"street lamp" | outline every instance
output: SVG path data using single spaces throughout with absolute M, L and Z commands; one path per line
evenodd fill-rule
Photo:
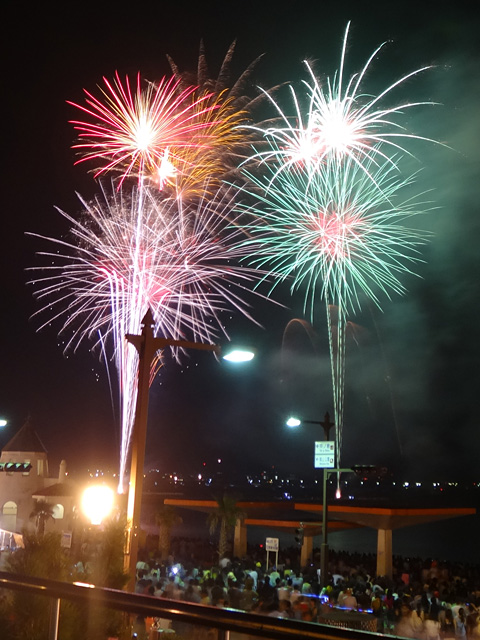
M 320 582 L 323 589 L 327 584 L 329 547 L 328 546 L 328 510 L 327 487 L 327 483 L 330 473 L 338 473 L 351 471 L 351 469 L 340 469 L 334 468 L 334 465 L 328 466 L 319 464 L 315 464 L 315 468 L 323 468 L 323 493 L 322 516 L 322 537 L 321 550 L 320 573 Z M 335 426 L 330 420 L 329 412 L 326 412 L 323 421 L 307 420 L 301 420 L 295 417 L 290 417 L 285 424 L 291 428 L 295 428 L 305 424 L 311 424 L 320 425 L 324 431 L 324 440 L 328 443 L 330 430 Z
M 219 357 L 223 353 L 218 345 L 201 343 L 167 338 L 155 337 L 153 332 L 154 322 L 153 315 L 149 307 L 141 323 L 143 328 L 140 335 L 127 334 L 125 339 L 137 349 L 139 357 L 138 364 L 138 382 L 137 397 L 132 435 L 132 443 L 129 487 L 127 509 L 127 531 L 124 560 L 124 570 L 130 575 L 129 587 L 133 591 L 135 583 L 136 569 L 140 528 L 140 521 L 147 425 L 151 364 L 157 352 L 167 346 L 208 351 L 212 351 Z M 244 362 L 250 360 L 254 357 L 253 351 L 247 353 L 237 348 L 234 355 L 224 354 L 223 358 L 235 362 Z
M 255 354 L 253 351 L 248 349 L 234 348 L 222 356 L 222 360 L 223 359 L 229 362 L 236 363 L 242 363 L 251 361 L 254 358 Z
M 291 428 L 295 428 L 301 425 L 302 423 L 302 421 L 301 420 L 297 418 L 292 416 L 286 422 L 286 426 L 290 427 Z

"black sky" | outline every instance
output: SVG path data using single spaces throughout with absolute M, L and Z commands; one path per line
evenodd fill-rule
M 434 234 L 419 268 L 420 278 L 407 278 L 408 296 L 383 302 L 383 314 L 367 307 L 356 318 L 358 345 L 352 340 L 348 358 L 344 463 L 364 462 L 399 465 L 417 474 L 436 471 L 475 476 L 480 452 L 479 424 L 480 366 L 478 323 L 480 285 L 480 218 L 478 206 L 480 107 L 478 20 L 462 3 L 438 2 L 420 10 L 417 3 L 349 3 L 297 2 L 284 7 L 282 3 L 172 3 L 140 1 L 122 9 L 117 2 L 66 4 L 59 10 L 48 3 L 29 9 L 9 1 L 3 14 L 2 61 L 4 166 L 3 170 L 0 412 L 11 421 L 3 441 L 30 415 L 55 464 L 64 456 L 73 467 L 116 463 L 118 439 L 104 367 L 85 348 L 65 359 L 54 329 L 36 333 L 38 322 L 30 319 L 37 307 L 27 283 L 26 267 L 36 264 L 37 240 L 24 236 L 27 231 L 58 237 L 67 230 L 54 205 L 74 215 L 80 208 L 75 192 L 89 199 L 99 190 L 84 166 L 74 166 L 72 111 L 65 100 L 81 101 L 83 87 L 93 91 L 103 76 L 139 72 L 152 81 L 168 73 L 167 52 L 184 69 L 194 68 L 202 36 L 213 75 L 233 38 L 238 38 L 233 75 L 237 75 L 257 56 L 265 52 L 255 79 L 263 87 L 304 78 L 302 59 L 309 58 L 321 74 L 332 74 L 337 65 L 346 23 L 353 21 L 348 52 L 348 71 L 357 71 L 380 42 L 391 40 L 366 79 L 374 91 L 417 67 L 430 64 L 436 67 L 407 86 L 409 98 L 436 101 L 442 106 L 422 108 L 408 123 L 410 128 L 448 144 L 453 150 L 426 144 L 416 148 L 423 167 L 421 177 L 436 206 L 424 223 Z M 258 359 L 245 370 L 233 373 L 204 355 L 191 357 L 181 368 L 170 362 L 153 389 L 147 462 L 169 468 L 221 458 L 242 468 L 277 466 L 295 471 L 311 467 L 314 431 L 290 434 L 281 425 L 290 408 L 314 420 L 331 408 L 324 314 L 320 304 L 314 320 L 319 336 L 319 353 L 314 357 L 309 341 L 300 335 L 293 354 L 281 360 L 282 333 L 290 318 L 303 316 L 301 296 L 291 299 L 286 291 L 279 296 L 291 308 L 283 309 L 262 303 L 254 310 L 265 329 L 254 328 L 242 320 L 224 318 L 231 334 L 245 336 L 259 348 Z

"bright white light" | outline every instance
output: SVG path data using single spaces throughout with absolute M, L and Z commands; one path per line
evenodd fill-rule
M 289 427 L 293 427 L 291 428 L 297 427 L 301 425 L 301 420 L 298 420 L 300 419 L 294 417 L 290 417 L 286 422 L 286 425 Z
M 161 190 L 164 186 L 172 178 L 176 175 L 177 171 L 174 165 L 169 161 L 168 156 L 168 147 L 165 151 L 157 168 L 159 185 Z M 185 268 L 189 268 L 186 260 L 185 262 Z
M 139 151 L 147 151 L 154 141 L 154 137 L 151 122 L 149 122 L 147 118 L 144 116 L 139 119 L 138 125 L 134 133 L 135 145 Z
M 97 525 L 101 524 L 102 520 L 107 517 L 113 508 L 114 500 L 114 494 L 113 490 L 106 486 L 102 485 L 92 485 L 85 490 L 82 497 L 82 510 L 93 525 Z
M 236 363 L 247 362 L 254 358 L 254 353 L 248 350 L 234 349 L 233 351 L 229 352 L 223 356 L 223 359 L 228 361 Z
M 0 419 L 0 428 L 2 428 L 6 426 L 7 424 L 7 420 L 5 419 Z

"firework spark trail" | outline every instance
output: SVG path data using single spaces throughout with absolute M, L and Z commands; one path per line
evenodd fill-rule
M 332 80 L 328 77 L 325 90 L 309 64 L 305 62 L 312 82 L 302 81 L 308 106 L 303 105 L 303 96 L 299 98 L 293 87 L 289 86 L 295 112 L 293 116 L 287 115 L 269 93 L 265 92 L 278 114 L 279 126 L 262 128 L 257 126 L 249 127 L 262 135 L 269 143 L 268 149 L 254 154 L 247 162 L 269 163 L 273 160 L 278 163 L 277 173 L 302 166 L 312 173 L 320 171 L 326 158 L 335 157 L 339 159 L 349 157 L 363 167 L 372 163 L 384 164 L 385 159 L 395 163 L 393 156 L 399 152 L 409 153 L 404 144 L 409 140 L 429 140 L 420 136 L 407 132 L 397 118 L 407 110 L 422 105 L 433 105 L 433 102 L 404 102 L 392 107 L 382 106 L 394 91 L 412 77 L 419 75 L 431 67 L 422 67 L 406 75 L 387 87 L 376 96 L 363 92 L 362 84 L 373 60 L 386 43 L 381 44 L 372 54 L 360 72 L 351 76 L 348 82 L 344 85 L 344 71 L 349 25 L 347 25 L 342 50 L 340 65 Z M 274 172 L 272 180 L 277 176 Z
M 137 386 L 137 351 L 126 343 L 125 334 L 140 334 L 141 320 L 149 307 L 152 311 L 157 335 L 181 340 L 188 336 L 199 342 L 213 343 L 222 332 L 227 335 L 220 317 L 223 311 L 234 309 L 253 320 L 242 297 L 245 290 L 265 274 L 253 268 L 237 265 L 238 259 L 246 256 L 248 249 L 240 241 L 244 236 L 240 228 L 228 223 L 234 191 L 225 192 L 216 200 L 202 200 L 198 204 L 183 206 L 181 199 L 164 199 L 157 190 L 143 187 L 126 196 L 122 190 L 108 194 L 105 190 L 102 197 L 90 203 L 83 201 L 84 215 L 79 221 L 60 211 L 71 224 L 71 241 L 42 237 L 54 245 L 55 251 L 40 253 L 54 262 L 48 266 L 33 268 L 37 276 L 33 282 L 36 296 L 45 306 L 36 314 L 45 318 L 42 327 L 55 321 L 61 322 L 61 333 L 70 333 L 65 350 L 76 349 L 84 341 L 94 341 L 103 353 L 112 353 L 118 375 L 122 412 L 120 484 L 124 476 L 133 423 Z M 173 355 L 178 359 L 181 355 L 175 350 Z
M 203 127 L 191 133 L 190 137 L 191 145 L 182 149 L 172 147 L 171 151 L 176 159 L 175 166 L 175 179 L 171 181 L 171 192 L 181 196 L 185 200 L 215 196 L 228 175 L 233 172 L 232 161 L 239 148 L 243 147 L 245 143 L 245 131 L 238 126 L 245 121 L 246 113 L 235 108 L 233 99 L 228 98 L 226 90 L 220 94 L 209 97 L 206 101 L 201 103 L 198 113 L 198 121 L 203 123 Z
M 212 94 L 205 93 L 199 97 L 195 96 L 195 86 L 178 91 L 179 82 L 173 78 L 161 80 L 156 87 L 150 82 L 144 90 L 138 73 L 136 87 L 133 91 L 128 76 L 122 81 L 117 72 L 113 83 L 104 78 L 106 89 L 100 88 L 102 100 L 85 90 L 87 107 L 69 101 L 93 121 L 72 121 L 81 141 L 73 146 L 84 156 L 77 162 L 93 161 L 99 166 L 94 177 L 113 170 L 121 175 L 120 185 L 127 176 L 135 176 L 140 180 L 147 176 L 158 176 L 160 185 L 172 178 L 176 161 L 182 161 L 182 154 L 193 146 L 209 146 L 208 132 L 212 119 L 210 113 L 219 106 L 210 100 Z
M 252 87 L 252 75 L 264 54 L 252 61 L 235 80 L 231 68 L 236 45 L 235 41 L 230 45 L 222 62 L 217 77 L 210 74 L 203 41 L 201 40 L 196 72 L 182 71 L 171 57 L 166 55 L 180 90 L 186 89 L 193 84 L 198 87 L 197 94 L 202 95 L 206 93 L 212 94 L 211 100 L 216 102 L 219 108 L 215 111 L 206 113 L 206 117 L 212 121 L 212 126 L 209 130 L 210 144 L 196 149 L 192 147 L 192 152 L 186 159 L 190 164 L 189 170 L 185 172 L 183 180 L 177 180 L 175 187 L 183 194 L 186 185 L 187 193 L 192 191 L 192 177 L 194 187 L 200 185 L 207 174 L 212 188 L 216 179 L 231 182 L 241 179 L 241 173 L 238 169 L 238 163 L 249 157 L 251 145 L 260 138 L 254 127 L 247 128 L 247 124 L 251 122 L 258 107 L 266 102 L 268 94 L 278 87 L 274 87 L 267 91 L 255 88 L 253 97 L 249 94 Z
M 352 158 L 341 159 L 334 157 L 326 160 L 321 170 L 311 174 L 307 169 L 279 173 L 276 166 L 268 167 L 261 177 L 245 172 L 252 186 L 249 193 L 257 199 L 257 205 L 250 210 L 257 217 L 246 227 L 253 237 L 243 243 L 251 248 L 251 264 L 275 274 L 271 292 L 282 281 L 291 279 L 291 293 L 301 288 L 305 288 L 304 311 L 313 316 L 314 303 L 319 293 L 326 304 L 329 334 L 336 429 L 337 464 L 340 460 L 343 420 L 343 376 L 345 352 L 344 330 L 347 315 L 360 307 L 363 299 L 371 299 L 380 308 L 382 296 L 390 298 L 391 292 L 404 293 L 406 289 L 399 277 L 412 272 L 411 265 L 422 260 L 418 248 L 427 241 L 425 233 L 410 228 L 407 224 L 410 218 L 425 211 L 426 203 L 420 202 L 420 196 L 406 197 L 415 181 L 415 176 L 401 178 L 390 160 L 378 165 L 378 157 L 361 166 Z M 331 317 L 332 304 L 338 309 L 338 321 Z

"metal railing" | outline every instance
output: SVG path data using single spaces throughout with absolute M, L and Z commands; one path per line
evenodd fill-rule
M 0 589 L 9 589 L 51 598 L 50 640 L 58 640 L 58 623 L 61 600 L 67 600 L 91 607 L 104 607 L 147 617 L 156 617 L 220 630 L 219 638 L 228 638 L 229 631 L 274 640 L 296 640 L 300 637 L 313 640 L 371 640 L 375 634 L 370 632 L 333 627 L 316 623 L 265 616 L 226 608 L 219 608 L 186 602 L 164 599 L 153 596 L 132 593 L 80 583 L 68 583 L 4 572 L 0 572 Z

